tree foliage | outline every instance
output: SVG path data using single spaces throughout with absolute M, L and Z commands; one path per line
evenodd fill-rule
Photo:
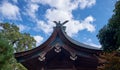
M 36 47 L 36 42 L 34 38 L 29 35 L 31 34 L 27 33 L 23 33 L 19 32 L 19 28 L 14 24 L 6 23 L 0 23 L 0 38 L 4 39 L 2 40 L 6 40 L 8 41 L 7 43 L 3 41 L 0 41 L 0 65 L 1 63 L 0 68 L 2 68 L 3 65 L 3 69 L 1 69 L 0 70 L 26 70 L 26 68 L 19 63 L 18 64 L 14 57 L 13 56 L 12 58 L 13 54 L 11 56 L 12 50 L 11 52 L 11 47 L 7 44 L 11 44 L 14 51 L 15 52 L 19 52 L 29 50 L 35 47 Z M 8 57 L 7 57 L 8 55 L 7 54 L 11 55 Z M 2 51 L 2 55 L 1 53 Z M 1 62 L 2 61 L 4 62 Z
M 0 31 L 1 34 L 3 38 L 7 39 L 9 42 L 10 43 L 14 45 L 14 50 L 15 52 L 19 52 L 31 49 L 36 46 L 36 42 L 33 37 L 29 36 L 31 35 L 27 33 L 21 33 L 19 32 L 19 28 L 14 24 L 4 23 L 0 23 L 0 25 L 2 28 Z
M 11 58 L 13 58 L 13 48 L 11 44 L 8 44 L 10 43 L 6 40 L 0 37 L 0 70 L 12 70 L 10 65 L 11 61 L 10 62 Z
M 99 40 L 99 41 L 101 44 L 104 51 L 112 51 L 116 50 L 120 48 L 120 0 L 118 0 L 115 5 L 115 8 L 113 12 L 114 12 L 114 13 L 110 19 L 107 25 L 104 26 L 99 32 L 97 36 Z

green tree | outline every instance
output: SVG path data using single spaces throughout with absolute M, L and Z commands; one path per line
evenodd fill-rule
M 3 39 L 7 40 L 10 45 L 11 43 L 13 50 L 14 48 L 14 52 L 19 52 L 29 50 L 35 47 L 36 47 L 36 42 L 34 38 L 29 35 L 31 34 L 27 33 L 21 33 L 20 34 L 19 29 L 15 24 L 5 23 L 0 23 L 0 37 Z M 7 64 L 5 64 L 5 67 L 7 68 L 8 66 L 9 69 L 6 69 L 6 70 L 26 70 L 26 68 L 19 63 L 18 64 L 14 57 L 13 57 L 9 60 L 11 61 L 9 65 Z M 5 50 L 4 52 L 6 52 Z M 1 68 L 0 70 L 2 70 Z M 4 70 L 5 70 L 5 69 L 3 69 Z
M 7 39 L 9 42 L 10 43 L 13 45 L 14 45 L 14 50 L 15 52 L 19 52 L 31 49 L 35 47 L 36 47 L 36 42 L 33 37 L 29 36 L 31 35 L 27 33 L 21 33 L 19 32 L 19 28 L 14 24 L 4 23 L 0 23 L 0 26 L 3 28 L 0 30 L 0 34 L 1 34 L 3 38 Z
M 13 57 L 13 48 L 11 44 L 9 44 L 9 42 L 7 40 L 3 39 L 0 37 L 0 70 L 12 70 L 12 67 L 9 65 L 12 63 L 11 60 Z
M 114 14 L 112 16 L 109 20 L 108 24 L 103 27 L 99 32 L 97 36 L 99 40 L 99 41 L 101 44 L 104 51 L 111 51 L 118 50 L 120 47 L 120 0 L 118 0 L 115 5 L 115 9 L 113 10 Z

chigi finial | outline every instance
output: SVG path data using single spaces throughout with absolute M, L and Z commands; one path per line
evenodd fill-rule
M 66 23 L 70 21 L 68 20 L 67 20 L 63 22 L 62 25 L 66 24 Z
M 56 25 L 57 26 L 62 26 L 68 22 L 70 21 L 68 20 L 64 21 L 62 24 L 60 21 L 56 22 L 58 21 L 53 21 Z

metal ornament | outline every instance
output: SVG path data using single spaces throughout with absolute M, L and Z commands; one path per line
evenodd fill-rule
M 77 59 L 77 55 L 76 54 L 72 54 L 70 57 L 71 60 L 76 60 Z
M 41 53 L 38 59 L 38 60 L 43 61 L 44 61 L 46 57 L 45 58 L 45 53 L 42 54 Z
M 55 52 L 59 53 L 60 51 L 61 53 L 61 49 L 58 43 L 57 45 L 56 43 L 55 48 Z

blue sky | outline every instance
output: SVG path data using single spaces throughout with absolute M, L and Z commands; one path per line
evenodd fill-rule
M 20 29 L 20 32 L 26 32 L 31 34 L 31 36 L 33 36 L 37 42 L 37 46 L 38 45 L 46 41 L 51 34 L 53 30 L 52 28 L 56 25 L 52 22 L 54 21 L 58 21 L 65 22 L 63 21 L 68 20 L 70 21 L 66 24 L 64 25 L 67 27 L 66 31 L 69 36 L 78 41 L 86 44 L 98 47 L 102 46 L 100 45 L 96 36 L 98 32 L 104 25 L 108 23 L 109 18 L 112 16 L 113 12 L 114 6 L 117 0 L 0 0 L 0 22 L 8 22 L 16 24 Z

